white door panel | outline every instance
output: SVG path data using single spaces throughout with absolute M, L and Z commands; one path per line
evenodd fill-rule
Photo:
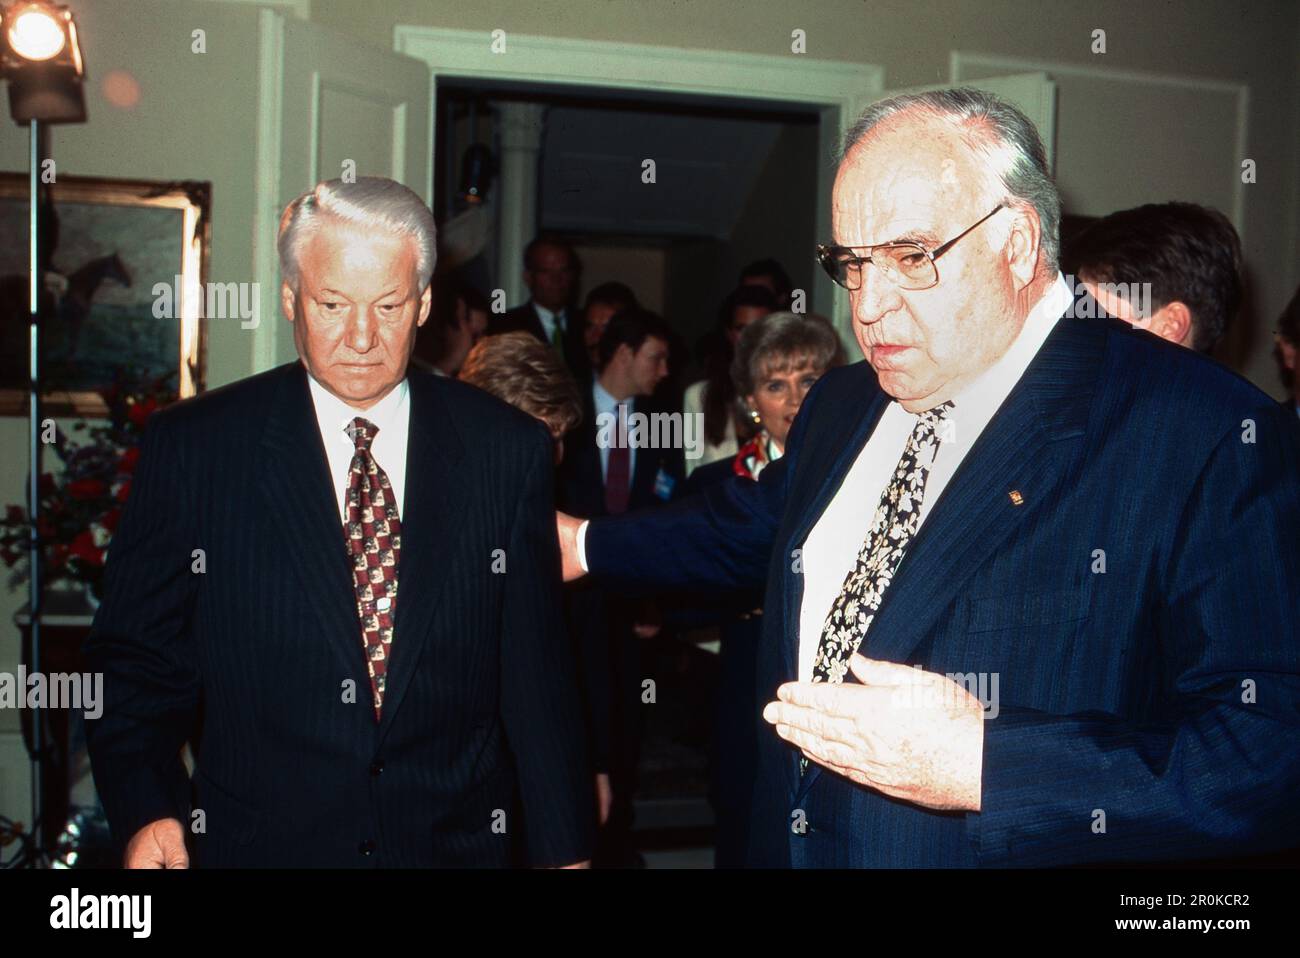
M 262 319 L 254 352 L 254 370 L 259 371 L 295 358 L 292 337 L 279 310 L 279 284 L 275 237 L 281 211 L 288 202 L 321 180 L 336 178 L 347 172 L 390 177 L 410 187 L 429 203 L 432 160 L 430 74 L 425 63 L 404 55 L 358 44 L 354 39 L 315 24 L 264 10 L 261 15 L 258 214 L 255 267 L 261 287 Z

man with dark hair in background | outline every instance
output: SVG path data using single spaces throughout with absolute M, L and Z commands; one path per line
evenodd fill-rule
M 682 449 L 650 447 L 626 426 L 634 414 L 661 410 L 649 397 L 667 376 L 671 328 L 655 314 L 633 306 L 610 318 L 596 352 L 597 376 L 583 387 L 584 421 L 565 438 L 566 456 L 560 468 L 558 485 L 561 507 L 573 514 L 590 517 L 635 513 L 672 499 L 682 480 Z M 642 643 L 658 634 L 658 612 L 649 598 L 628 598 L 582 582 L 569 595 L 570 626 L 578 651 L 580 682 L 584 694 L 597 782 L 601 828 L 595 862 L 599 866 L 626 866 L 640 863 L 632 843 L 632 804 L 644 730 Z
M 1189 203 L 1150 204 L 1114 213 L 1092 224 L 1080 235 L 1073 249 L 1077 278 L 1108 314 L 1175 343 L 1211 354 L 1236 315 L 1242 296 L 1240 240 L 1233 226 L 1221 212 Z
M 737 285 L 741 287 L 750 286 L 763 286 L 771 291 L 777 302 L 776 309 L 783 309 L 788 306 L 792 289 L 792 283 L 786 271 L 778 261 L 772 258 L 766 258 L 751 262 L 743 268 L 738 278 Z
M 638 306 L 635 295 L 629 287 L 620 282 L 605 282 L 593 288 L 586 296 L 583 309 L 583 337 L 588 359 L 594 372 L 598 365 L 598 350 L 600 341 L 610 319 L 618 313 Z
M 1300 375 L 1298 375 L 1298 355 L 1300 355 L 1300 287 L 1298 287 L 1279 320 L 1275 338 L 1275 355 L 1279 364 L 1279 371 L 1284 384 L 1288 390 L 1288 397 L 1282 401 L 1283 405 L 1300 416 Z
M 472 348 L 484 335 L 488 325 L 489 303 L 484 294 L 454 272 L 436 274 L 433 281 L 434 299 L 432 318 L 417 334 L 412 364 L 444 377 L 455 377 Z
M 531 294 L 529 301 L 493 319 L 489 325 L 489 335 L 522 330 L 553 346 L 560 354 L 577 381 L 582 382 L 587 378 L 588 362 L 580 328 L 575 320 L 572 306 L 580 271 L 580 263 L 571 245 L 563 239 L 542 233 L 525 247 L 523 279 Z

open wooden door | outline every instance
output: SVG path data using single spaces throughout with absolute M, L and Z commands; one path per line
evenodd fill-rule
M 296 352 L 278 306 L 279 271 L 275 243 L 279 217 L 286 203 L 318 182 L 349 173 L 392 177 L 431 201 L 431 89 L 429 68 L 419 60 L 383 49 L 367 47 L 319 25 L 264 10 L 260 13 L 258 161 L 258 206 L 255 230 L 255 269 L 260 287 L 262 318 L 254 351 L 254 372 L 294 359 Z

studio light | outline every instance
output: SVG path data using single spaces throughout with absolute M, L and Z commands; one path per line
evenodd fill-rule
M 50 123 L 82 122 L 86 120 L 84 89 L 85 72 L 73 14 L 66 6 L 37 0 L 27 0 L 0 7 L 0 72 L 9 82 L 10 109 L 14 120 L 21 124 L 35 120 Z
M 39 480 L 42 468 L 41 393 L 42 328 L 45 318 L 41 304 L 42 280 L 49 267 L 48 252 L 43 249 L 43 231 L 47 228 L 42 211 L 48 208 L 49 186 L 39 176 L 48 157 L 48 125 L 85 122 L 84 67 L 74 18 L 67 6 L 36 0 L 22 0 L 0 7 L 0 79 L 8 82 L 12 119 L 29 129 L 28 254 L 29 350 L 28 422 L 29 467 L 28 471 L 30 668 L 40 674 L 43 660 L 41 648 L 44 587 Z M 43 821 L 47 767 L 53 759 L 52 748 L 45 741 L 42 716 L 36 711 L 32 716 L 30 741 L 26 742 L 32 762 L 32 851 L 29 864 L 39 866 L 50 860 L 50 840 L 63 824 Z
M 34 61 L 50 60 L 67 46 L 65 34 L 55 16 L 44 10 L 28 8 L 17 14 L 7 32 L 7 38 L 11 49 L 21 57 Z

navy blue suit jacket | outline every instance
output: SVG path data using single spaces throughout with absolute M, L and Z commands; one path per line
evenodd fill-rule
M 1300 430 L 1273 399 L 1216 363 L 1115 321 L 1066 318 L 1059 323 L 937 501 L 900 566 L 862 649 L 866 655 L 944 673 L 988 673 L 999 677 L 999 713 L 985 722 L 981 812 L 937 812 L 886 797 L 814 764 L 801 780 L 798 753 L 762 722 L 760 768 L 755 787 L 750 863 L 767 866 L 1035 866 L 1240 855 L 1288 847 L 1297 841 L 1295 798 L 1300 781 Z M 593 521 L 586 536 L 587 559 L 592 572 L 685 586 L 746 587 L 766 578 L 765 623 L 758 672 L 759 710 L 782 682 L 796 679 L 801 580 L 798 551 L 869 437 L 888 400 L 867 363 L 829 371 L 811 391 L 791 432 L 786 455 L 754 482 L 735 480 L 649 517 Z M 808 828 L 792 828 L 801 810 Z
M 395 633 L 381 721 L 375 720 L 341 519 L 305 371 L 297 361 L 171 407 L 151 419 L 126 512 L 110 546 L 105 597 L 84 650 L 91 669 L 105 673 L 103 716 L 86 726 L 94 774 L 114 834 L 122 843 L 151 820 L 173 816 L 190 825 L 188 787 L 178 753 L 201 707 L 205 712 L 193 789 L 206 826 L 195 838 L 199 866 L 347 867 L 566 864 L 591 857 L 595 819 L 570 655 L 561 620 L 559 550 L 554 531 L 552 441 L 537 421 L 467 384 L 410 370 L 410 418 Z M 206 571 L 191 568 L 196 548 L 205 552 Z

